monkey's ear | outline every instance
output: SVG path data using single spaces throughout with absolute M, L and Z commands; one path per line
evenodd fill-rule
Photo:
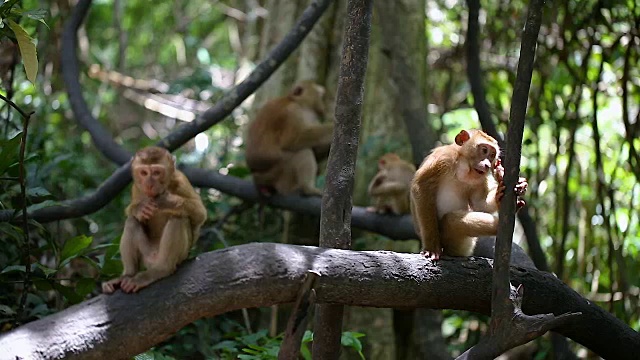
M 464 143 L 470 139 L 470 135 L 468 131 L 464 130 L 461 130 L 459 134 L 455 136 L 455 143 L 460 146 L 462 146 Z
M 293 91 L 292 94 L 294 96 L 301 96 L 304 90 L 302 86 L 296 86 Z

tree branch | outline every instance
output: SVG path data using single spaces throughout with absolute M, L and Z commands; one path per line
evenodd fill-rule
M 493 274 L 490 332 L 481 341 L 459 357 L 459 359 L 495 358 L 507 350 L 535 339 L 554 327 L 566 325 L 569 321 L 576 321 L 581 312 L 568 313 L 557 317 L 552 313 L 529 316 L 522 311 L 523 291 L 522 283 L 516 288 L 510 283 L 510 260 L 513 232 L 515 224 L 516 200 L 515 187 L 519 177 L 520 158 L 525 118 L 537 43 L 537 37 L 541 23 L 544 0 L 535 0 L 530 3 L 522 39 L 520 56 L 512 100 L 507 140 L 507 156 L 505 160 L 504 184 L 507 190 L 501 202 Z M 471 5 L 475 0 L 468 0 Z
M 323 193 L 320 224 L 319 246 L 326 247 L 351 249 L 351 228 L 352 198 L 361 120 L 365 76 L 367 67 L 373 0 L 347 0 L 347 16 L 336 98 L 335 118 L 332 142 L 327 165 L 326 185 Z M 344 307 L 340 305 L 323 305 L 316 306 L 314 326 L 313 359 L 335 359 L 340 358 L 342 326 Z
M 70 357 L 77 359 L 101 359 L 126 358 L 142 352 L 172 335 L 184 326 L 202 317 L 208 317 L 243 308 L 268 306 L 294 301 L 305 275 L 311 270 L 320 273 L 315 285 L 317 302 L 358 306 L 411 308 L 420 307 L 461 309 L 490 314 L 491 260 L 478 258 L 441 258 L 437 266 L 418 254 L 403 254 L 384 251 L 369 251 L 363 252 L 269 243 L 253 243 L 203 254 L 179 267 L 175 274 L 156 283 L 136 294 L 101 295 L 59 312 L 0 335 L 0 346 L 3 356 L 14 358 L 47 359 Z M 512 267 L 511 274 L 514 283 L 525 285 L 528 295 L 521 306 L 526 313 L 550 313 L 583 312 L 582 316 L 570 326 L 560 326 L 555 330 L 588 347 L 602 357 L 613 359 L 635 359 L 640 351 L 640 336 L 627 325 L 599 307 L 588 301 L 550 274 L 531 269 Z M 131 341 L 131 334 L 136 334 L 136 341 Z

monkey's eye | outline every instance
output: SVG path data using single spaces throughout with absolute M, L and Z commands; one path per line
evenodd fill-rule
M 489 153 L 489 149 L 485 146 L 481 146 L 481 151 L 483 155 L 487 155 Z
M 153 169 L 152 174 L 155 177 L 159 177 L 161 175 L 161 171 L 159 170 L 154 170 Z
M 144 170 L 140 170 L 140 175 L 144 177 L 148 176 L 149 175 L 148 171 L 143 169 Z

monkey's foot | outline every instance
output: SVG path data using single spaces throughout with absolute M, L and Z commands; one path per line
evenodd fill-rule
M 422 250 L 420 254 L 424 256 L 425 258 L 433 260 L 439 260 L 440 258 L 441 253 L 439 252 L 426 250 Z
M 128 277 L 122 280 L 120 287 L 124 293 L 130 293 L 137 293 L 136 292 L 152 283 L 152 281 L 146 279 L 145 277 L 139 276 L 139 274 L 134 277 Z
M 102 289 L 103 293 L 107 294 L 111 294 L 112 293 L 119 288 L 121 288 L 121 285 L 124 280 L 130 278 L 129 276 L 123 276 L 125 275 L 122 276 L 112 280 L 105 282 L 103 282 L 102 287 Z

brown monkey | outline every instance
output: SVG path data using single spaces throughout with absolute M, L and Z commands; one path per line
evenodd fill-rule
M 317 163 L 313 150 L 320 152 L 330 146 L 333 132 L 333 123 L 321 124 L 320 120 L 324 113 L 323 97 L 325 89 L 321 86 L 310 81 L 302 81 L 294 86 L 289 94 L 269 101 L 259 109 L 253 122 L 249 125 L 245 139 L 246 144 L 245 155 L 248 166 L 252 173 L 254 182 L 263 195 L 268 195 L 274 190 L 282 195 L 298 191 L 305 195 L 321 195 L 321 191 L 315 187 L 315 179 L 317 171 Z
M 200 228 L 205 221 L 207 213 L 201 199 L 183 173 L 176 169 L 174 159 L 167 150 L 159 147 L 146 147 L 135 154 L 131 164 L 133 180 L 131 203 L 126 210 L 127 218 L 121 239 L 120 248 L 123 265 L 123 276 L 103 283 L 102 288 L 104 293 L 113 293 L 119 286 L 125 293 L 136 292 L 154 282 L 173 273 L 176 269 L 177 265 L 186 259 L 191 247 L 199 235 Z M 147 270 L 141 271 L 141 265 L 145 266 Z
M 470 256 L 473 252 L 477 236 L 496 235 L 498 223 L 497 211 L 504 192 L 502 178 L 504 171 L 499 160 L 499 148 L 496 140 L 480 130 L 463 130 L 455 137 L 455 143 L 438 147 L 426 158 L 416 173 L 411 185 L 411 211 L 416 231 L 421 239 L 424 254 L 434 259 L 438 259 L 443 251 L 446 255 L 461 256 Z M 520 178 L 515 190 L 518 197 L 524 195 L 527 187 L 526 179 Z M 524 202 L 519 198 L 518 207 L 524 206 Z
M 411 182 L 416 170 L 414 165 L 401 159 L 396 153 L 387 153 L 379 158 L 378 165 L 378 172 L 371 181 L 368 188 L 368 192 L 375 205 L 367 208 L 367 211 L 382 213 L 389 212 L 398 215 L 405 214 L 410 212 L 409 197 L 409 193 Z

